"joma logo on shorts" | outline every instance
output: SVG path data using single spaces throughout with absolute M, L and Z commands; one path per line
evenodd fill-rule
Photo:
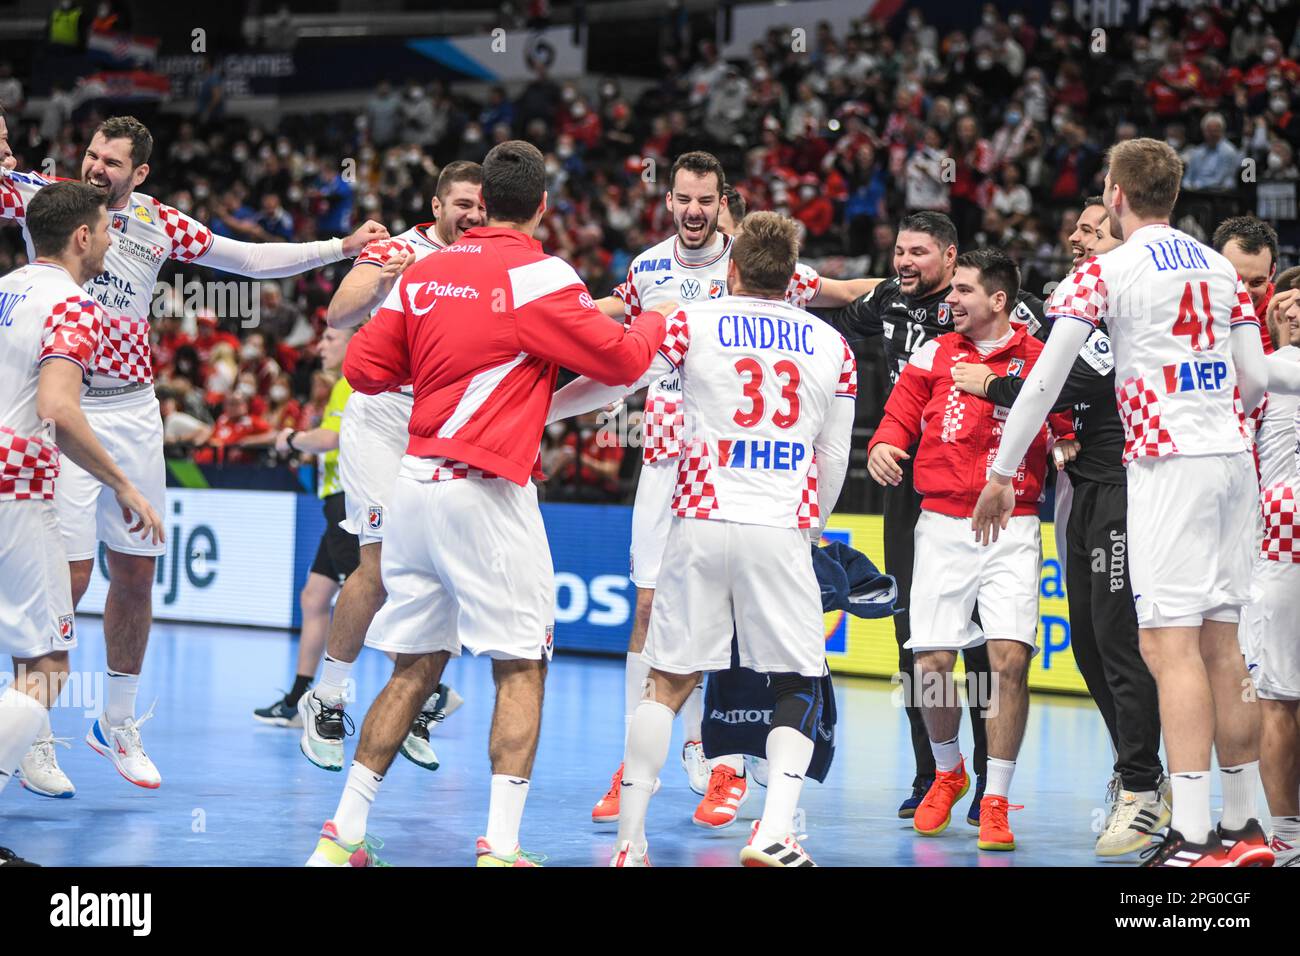
M 711 713 L 709 719 L 729 724 L 761 723 L 771 725 L 771 710 L 745 709 L 735 709 L 724 712 L 714 709 Z

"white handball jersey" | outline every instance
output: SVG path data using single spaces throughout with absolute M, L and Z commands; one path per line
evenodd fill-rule
M 53 499 L 59 460 L 53 436 L 47 434 L 37 413 L 36 402 L 40 363 L 54 355 L 78 363 L 87 381 L 96 362 L 107 317 L 61 266 L 39 262 L 25 266 L 0 279 L 0 500 Z
M 1300 476 L 1300 417 L 1300 397 L 1276 392 L 1268 392 L 1255 437 L 1261 488 L 1267 488 L 1283 481 L 1296 481 Z M 1300 362 L 1300 348 L 1285 345 L 1274 353 L 1277 358 L 1292 362 Z
M 1114 348 L 1117 400 L 1126 438 L 1124 464 L 1141 457 L 1225 455 L 1250 450 L 1230 347 L 1230 329 L 1243 323 L 1258 327 L 1251 301 L 1233 266 L 1222 255 L 1169 225 L 1148 225 L 1137 230 L 1124 244 L 1100 256 L 1087 259 L 1054 292 L 1046 309 L 1048 316 L 1074 318 L 1096 326 L 1106 321 Z
M 152 363 L 149 339 L 149 319 L 159 273 L 166 260 L 198 264 L 237 274 L 267 278 L 291 275 L 341 258 L 341 240 L 312 243 L 246 243 L 215 236 L 206 225 L 144 193 L 131 193 L 121 208 L 109 208 L 109 230 L 113 240 L 105 259 L 105 271 L 87 284 L 85 290 L 108 314 L 105 336 L 115 346 L 93 370 L 91 388 L 119 388 L 125 384 L 152 383 Z M 9 220 L 23 227 L 30 260 L 36 259 L 26 227 L 26 209 L 35 193 L 58 180 L 32 172 L 0 171 L 0 220 Z
M 714 300 L 726 294 L 727 273 L 733 238 L 716 232 L 714 244 L 705 250 L 682 250 L 675 235 L 647 249 L 632 261 L 626 279 L 613 292 L 625 305 L 625 323 L 665 302 L 675 301 L 684 307 L 697 301 Z M 643 422 L 643 460 L 649 463 L 675 457 L 681 452 L 681 385 L 679 376 L 674 373 L 655 380 L 647 389 Z M 820 275 L 810 267 L 798 262 L 786 292 L 787 301 L 804 309 L 820 289 Z
M 814 445 L 837 397 L 856 399 L 856 363 L 844 338 L 824 321 L 788 303 L 745 296 L 727 296 L 673 313 L 661 352 L 680 371 L 686 414 L 672 510 L 678 517 L 727 520 L 747 524 L 804 529 L 817 526 L 820 518 Z

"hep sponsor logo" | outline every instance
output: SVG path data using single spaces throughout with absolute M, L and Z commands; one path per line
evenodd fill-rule
M 70 614 L 68 615 L 61 615 L 58 619 L 58 639 L 61 643 L 70 644 L 74 638 L 74 616 Z
M 368 507 L 367 518 L 367 525 L 372 530 L 380 530 L 383 526 L 384 516 L 383 507 L 373 505 Z
M 1196 390 L 1217 391 L 1222 388 L 1227 378 L 1227 363 L 1221 360 L 1197 362 L 1188 361 L 1164 366 L 1163 370 L 1166 392 L 1170 394 Z
M 113 231 L 121 232 L 125 232 L 129 221 L 125 214 L 115 213 L 112 217 L 111 227 Z
M 939 325 L 948 326 L 951 322 L 951 308 L 948 302 L 942 302 L 938 304 L 936 315 L 936 320 Z M 921 310 L 921 314 L 920 318 L 924 319 L 924 310 Z
M 1019 377 L 1024 367 L 1024 360 L 1021 358 L 1014 358 L 1009 361 L 1007 369 L 1007 375 L 1013 377 Z
M 455 285 L 451 283 L 425 282 L 408 284 L 405 288 L 409 309 L 414 315 L 422 316 L 431 311 L 441 298 L 450 298 L 472 300 L 480 299 L 480 292 L 470 285 Z
M 736 440 L 718 439 L 718 461 L 722 467 L 788 471 L 797 470 L 807 454 L 806 446 L 800 442 L 745 439 Z
M 716 299 L 722 297 L 726 292 L 726 287 L 725 280 L 717 279 L 710 280 L 710 285 L 708 297 L 711 299 Z

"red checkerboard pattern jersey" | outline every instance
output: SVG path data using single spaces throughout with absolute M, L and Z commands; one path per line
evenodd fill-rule
M 1261 489 L 1261 508 L 1263 523 L 1261 554 L 1265 559 L 1295 563 L 1300 561 L 1300 540 L 1297 536 L 1297 501 L 1300 497 L 1300 397 L 1271 392 L 1266 396 L 1255 437 Z M 1300 348 L 1285 346 L 1275 353 L 1276 359 L 1300 362 Z
M 673 300 L 684 308 L 698 301 L 716 299 L 726 293 L 727 272 L 733 239 L 717 232 L 713 243 L 704 250 L 684 250 L 675 235 L 647 249 L 632 261 L 626 279 L 612 293 L 625 304 L 625 323 L 642 311 Z M 674 373 L 653 381 L 647 388 L 643 421 L 643 461 L 652 462 L 675 457 L 681 452 L 681 385 L 679 376 Z M 786 301 L 801 309 L 806 307 L 820 290 L 821 279 L 816 270 L 799 262 L 787 288 Z
M 785 302 L 744 296 L 729 296 L 689 307 L 668 317 L 668 332 L 661 353 L 680 369 L 686 412 L 672 509 L 679 517 L 717 519 L 776 527 L 807 528 L 817 525 L 821 513 L 817 498 L 814 444 L 836 399 L 856 400 L 857 385 L 855 357 L 842 336 L 822 320 Z
M 152 364 L 149 341 L 149 319 L 159 272 L 168 258 L 184 263 L 202 261 L 213 245 L 213 234 L 204 224 L 144 193 L 132 193 L 121 208 L 108 210 L 112 244 L 106 256 L 104 272 L 87 283 L 85 291 L 103 307 L 108 317 L 105 332 L 115 347 L 104 353 L 103 362 L 95 367 L 91 384 L 95 388 L 115 388 L 132 383 L 152 382 Z M 23 226 L 30 259 L 36 258 L 25 229 L 27 205 L 38 190 L 57 180 L 34 173 L 8 172 L 0 183 L 0 217 Z
M 51 356 L 76 362 L 88 380 L 100 349 L 106 315 L 71 278 L 67 271 L 56 265 L 35 262 L 0 279 L 0 500 L 53 499 L 59 459 L 53 436 L 46 432 L 35 408 L 40 364 Z
M 1224 257 L 1180 230 L 1155 223 L 1138 229 L 1122 246 L 1086 261 L 1054 291 L 1045 312 L 1050 316 L 1077 319 L 1094 326 L 1105 320 L 1115 349 L 1117 399 L 1126 434 L 1125 464 L 1144 456 L 1233 454 L 1250 449 L 1237 396 L 1237 378 L 1230 347 L 1230 329 L 1243 324 L 1259 326 L 1251 301 L 1234 268 Z

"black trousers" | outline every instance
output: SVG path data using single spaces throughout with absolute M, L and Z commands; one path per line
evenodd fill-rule
M 915 680 L 913 652 L 903 647 L 911 637 L 909 604 L 915 554 L 914 531 L 921 509 L 921 496 L 914 490 L 912 461 L 899 462 L 904 477 L 898 486 L 887 486 L 884 491 L 884 558 L 886 572 L 896 578 L 899 604 L 906 609 L 893 618 L 899 653 L 899 673 L 907 675 L 911 683 L 903 686 L 920 687 Z M 909 703 L 906 707 L 915 759 L 917 778 L 934 776 L 936 769 L 928 735 L 920 708 Z M 984 775 L 987 765 L 987 737 L 985 723 L 978 702 L 972 702 L 970 708 L 974 741 L 973 768 L 976 774 Z M 989 658 L 986 647 L 981 646 L 963 652 L 967 674 L 979 675 L 978 687 L 991 687 Z
M 1128 552 L 1126 534 L 1127 501 L 1126 486 L 1085 481 L 1074 485 L 1073 502 L 1066 530 L 1066 577 L 1071 645 L 1077 665 L 1107 727 L 1118 757 L 1113 768 L 1120 774 L 1125 789 L 1133 791 L 1155 790 L 1162 770 L 1159 757 L 1160 728 L 1156 685 L 1140 653 L 1137 621 L 1128 570 Z

